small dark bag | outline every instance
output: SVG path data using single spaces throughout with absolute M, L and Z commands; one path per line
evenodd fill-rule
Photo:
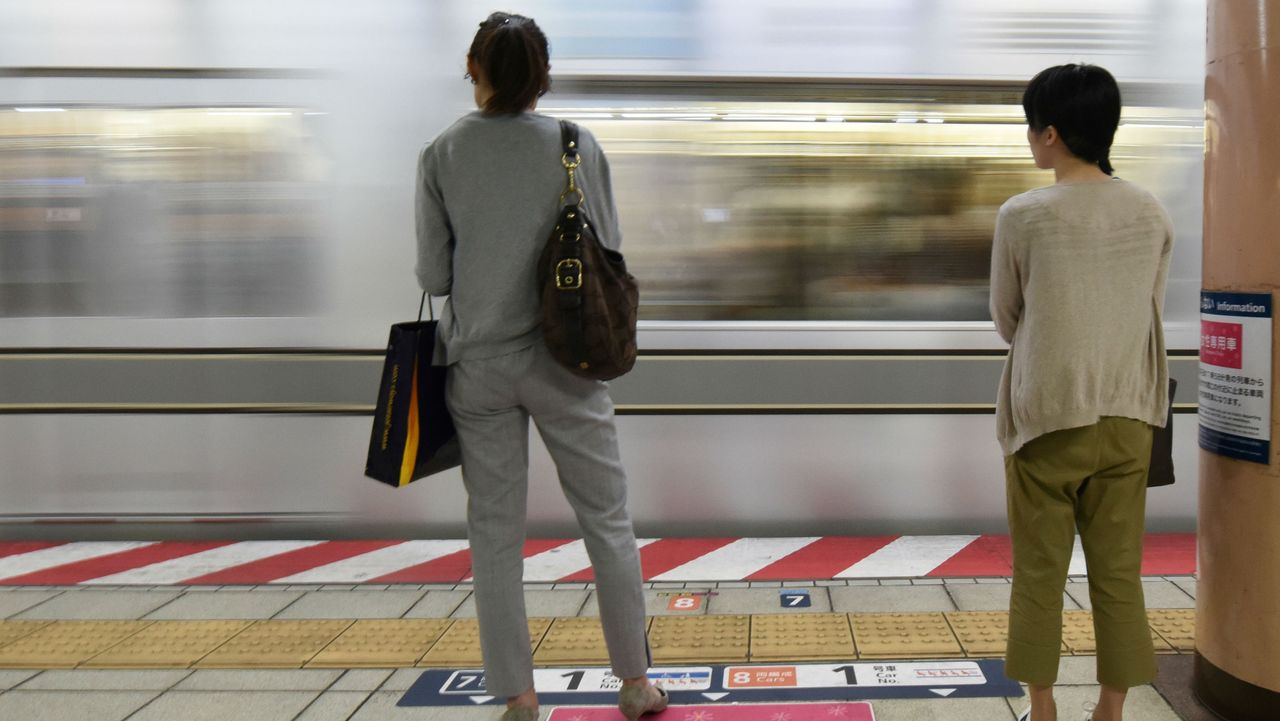
M 1153 487 L 1172 485 L 1175 481 L 1175 477 L 1172 457 L 1173 439 L 1173 401 L 1176 390 L 1177 384 L 1175 379 L 1169 377 L 1169 407 L 1165 427 L 1153 427 L 1150 467 L 1147 485 Z
M 637 354 L 636 332 L 638 309 L 638 288 L 635 278 L 628 273 L 622 254 L 602 246 L 583 206 L 584 196 L 576 184 L 575 173 L 581 162 L 578 146 L 578 127 L 563 119 L 560 123 L 563 150 L 562 163 L 568 173 L 568 185 L 560 200 L 562 207 L 555 227 L 547 241 L 538 265 L 538 282 L 541 289 L 542 325 L 545 341 L 553 357 L 561 364 L 580 376 L 597 380 L 609 380 L 625 374 L 633 367 Z

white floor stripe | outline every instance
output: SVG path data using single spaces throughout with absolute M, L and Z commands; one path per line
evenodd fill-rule
M 966 535 L 962 536 L 903 536 L 886 545 L 844 571 L 835 575 L 837 579 L 912 577 L 924 576 L 936 568 L 976 540 L 978 536 Z
M 671 570 L 654 577 L 653 581 L 722 581 L 740 580 L 818 540 L 818 537 L 797 538 L 740 539 Z
M 424 540 L 420 541 L 409 541 L 314 568 L 273 582 L 295 584 L 332 583 L 357 583 L 388 574 L 469 548 L 466 540 Z
M 0 559 L 0 579 L 22 575 L 88 559 L 152 545 L 155 542 L 78 542 L 37 550 Z
M 567 544 L 530 556 L 524 560 L 524 581 L 528 583 L 539 582 L 554 582 L 590 567 L 590 561 L 583 540 L 576 540 Z M 642 548 L 654 539 L 637 539 L 637 546 Z
M 1068 576 L 1087 576 L 1086 561 L 1080 537 L 1076 535 L 1073 545 L 1073 549 L 1068 571 Z
M 208 550 L 89 580 L 83 583 L 98 585 L 155 585 L 174 584 L 239 565 L 319 544 L 324 541 L 246 541 Z

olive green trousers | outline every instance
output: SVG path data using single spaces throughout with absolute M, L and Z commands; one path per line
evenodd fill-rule
M 1078 530 L 1086 559 L 1097 646 L 1097 676 L 1099 683 L 1121 689 L 1149 683 L 1157 674 L 1140 575 L 1141 570 L 1145 507 L 1152 429 L 1148 424 L 1129 418 L 1105 417 L 1093 425 L 1052 432 L 1036 438 L 1005 459 L 1009 525 L 1012 542 L 1014 570 L 1005 671 L 1013 679 L 1041 687 L 1056 683 L 1061 652 L 1063 599 L 1075 534 Z

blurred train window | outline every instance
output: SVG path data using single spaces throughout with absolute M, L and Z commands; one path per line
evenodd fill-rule
M 315 221 L 326 161 L 309 127 L 312 114 L 293 108 L 255 107 L 118 108 L 37 106 L 0 108 L 0 317 L 97 316 L 178 317 L 302 315 L 314 306 L 319 247 Z
M 641 318 L 652 320 L 879 320 L 986 321 L 991 238 L 997 209 L 1009 196 L 1052 182 L 1052 175 L 1034 168 L 1027 147 L 1022 109 L 1007 87 L 942 96 L 929 87 L 845 92 L 846 101 L 806 100 L 804 84 L 766 88 L 759 99 L 717 99 L 718 85 L 711 81 L 680 96 L 656 101 L 651 86 L 633 93 L 588 92 L 571 87 L 539 107 L 542 112 L 588 124 L 609 154 L 629 265 L 642 287 Z M 1175 203 L 1199 171 L 1203 122 L 1193 112 L 1157 105 L 1128 107 L 1112 156 L 1120 175 L 1148 187 L 1168 204 Z

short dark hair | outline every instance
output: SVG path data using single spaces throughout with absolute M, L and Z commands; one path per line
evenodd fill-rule
M 1070 152 L 1079 158 L 1098 165 L 1109 176 L 1114 170 L 1108 158 L 1121 115 L 1121 100 L 1119 88 L 1113 76 L 1102 67 L 1084 64 L 1067 64 L 1047 68 L 1036 75 L 1029 83 L 1023 95 L 1022 103 L 1028 124 L 1035 132 L 1041 132 L 1050 126 L 1054 127 Z
M 524 111 L 550 89 L 549 64 L 549 46 L 545 35 L 532 19 L 519 15 L 500 12 L 494 12 L 481 23 L 471 45 L 468 55 L 494 90 L 493 95 L 485 102 L 484 112 L 496 114 L 517 114 Z

